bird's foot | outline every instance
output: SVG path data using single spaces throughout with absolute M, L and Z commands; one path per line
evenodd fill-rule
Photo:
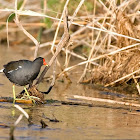
M 37 100 L 40 101 L 40 98 L 39 98 L 35 96 L 29 96 L 31 95 L 27 96 L 29 95 L 25 95 L 20 99 L 23 100 L 30 100 L 35 104 Z

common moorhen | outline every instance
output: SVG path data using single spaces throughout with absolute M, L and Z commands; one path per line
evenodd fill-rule
M 46 63 L 44 58 L 40 57 L 37 58 L 33 61 L 26 60 L 12 61 L 2 67 L 4 67 L 4 69 L 0 70 L 0 72 L 4 72 L 4 73 L 9 80 L 13 83 L 13 89 L 14 103 L 16 98 L 15 93 L 15 85 L 24 86 L 24 89 L 28 95 L 27 89 L 26 91 L 25 85 L 31 85 L 33 82 L 37 77 L 40 71 L 42 65 L 46 65 L 47 67 L 47 63 Z

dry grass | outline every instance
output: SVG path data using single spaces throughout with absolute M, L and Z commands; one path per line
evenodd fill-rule
M 73 70 L 82 72 L 78 82 L 88 82 L 99 83 L 107 86 L 112 85 L 118 85 L 125 83 L 129 83 L 130 79 L 132 79 L 134 83 L 137 83 L 139 78 L 138 76 L 140 73 L 139 69 L 140 63 L 140 24 L 140 4 L 139 0 L 122 1 L 108 0 L 103 1 L 99 0 L 89 0 L 88 2 L 83 0 L 73 0 L 69 1 L 67 0 L 69 13 L 70 25 L 71 42 L 68 47 L 62 49 L 66 55 L 65 60 L 65 65 L 60 67 L 63 67 L 62 71 L 59 76 L 66 72 L 70 72 Z M 18 15 L 21 24 L 27 32 L 31 34 L 34 38 L 38 38 L 37 37 L 41 28 L 42 28 L 42 33 L 41 40 L 38 40 L 40 43 L 35 51 L 35 57 L 38 53 L 38 49 L 46 48 L 50 50 L 42 54 L 38 54 L 46 57 L 52 53 L 53 55 L 57 45 L 59 42 L 61 34 L 60 32 L 63 28 L 63 24 L 62 20 L 63 14 L 61 14 L 63 11 L 65 3 L 61 0 L 58 5 L 58 3 L 52 5 L 43 1 L 43 7 L 40 7 L 40 1 L 35 0 L 31 1 L 27 1 L 25 0 L 21 7 L 17 10 L 14 7 L 15 1 L 11 0 L 10 2 L 1 1 L 0 17 L 1 23 L 0 21 L 1 30 L 0 35 L 1 43 L 7 39 L 6 29 L 5 25 L 8 17 L 12 12 L 16 13 L 16 17 Z M 24 37 L 23 38 L 18 38 L 17 34 L 19 35 L 23 34 L 18 26 L 14 24 L 13 20 L 8 22 L 8 33 L 9 45 L 11 48 L 11 43 L 17 45 L 18 39 L 20 43 L 29 42 L 29 39 Z M 75 65 L 70 66 L 71 59 L 77 58 L 81 61 Z M 50 34 L 57 29 L 54 39 L 46 39 Z M 82 65 L 84 66 L 84 70 L 80 71 L 78 67 Z M 31 51 L 34 51 L 35 47 L 32 47 Z M 44 22 L 47 18 L 48 22 Z

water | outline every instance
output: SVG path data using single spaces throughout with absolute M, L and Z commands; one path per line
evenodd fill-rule
M 138 108 L 121 106 L 109 104 L 95 103 L 90 101 L 86 101 L 80 100 L 80 102 L 89 103 L 93 103 L 93 107 L 78 105 L 62 105 L 61 103 L 57 102 L 48 103 L 44 105 L 40 105 L 36 106 L 19 104 L 29 115 L 33 124 L 30 126 L 28 120 L 24 117 L 17 126 L 14 132 L 14 136 L 16 140 L 22 140 L 20 139 L 31 140 L 78 140 L 84 140 L 103 139 L 107 140 L 118 139 L 140 139 L 140 135 L 139 131 L 140 127 L 140 120 Z M 50 93 L 45 96 L 46 100 L 50 99 L 54 100 L 63 101 L 70 101 L 79 102 L 79 100 L 70 100 L 73 99 L 71 95 L 78 95 L 94 97 L 105 98 L 113 99 L 122 101 L 128 97 L 128 95 L 117 93 L 111 93 L 106 94 L 106 92 L 95 89 L 92 86 L 88 85 L 77 84 L 75 74 L 71 74 L 72 84 L 68 84 L 67 80 L 64 80 L 64 83 L 57 80 L 54 87 Z M 3 140 L 9 139 L 10 128 L 15 122 L 21 113 L 20 111 L 13 107 L 13 103 L 4 103 L 0 102 L 0 139 Z M 15 60 L 25 58 L 29 58 L 27 54 L 27 57 L 13 49 L 6 50 L 8 49 L 1 47 L 0 56 L 0 68 L 2 68 L 2 65 L 6 63 L 11 60 Z M 12 85 L 6 77 L 2 74 L 0 74 L 0 96 L 5 97 L 12 97 Z M 47 90 L 49 83 L 43 82 L 39 87 L 40 90 Z M 42 120 L 49 126 L 42 129 L 40 121 Z M 24 87 L 16 87 L 16 93 L 19 93 Z M 47 118 L 60 120 L 58 122 L 50 122 Z
M 140 122 L 139 124 L 140 119 L 139 115 L 126 114 L 127 110 L 123 109 L 117 109 L 98 107 L 85 107 L 81 106 L 57 105 L 49 104 L 51 105 L 43 105 L 34 107 L 24 106 L 26 105 L 21 105 L 30 116 L 32 119 L 33 124 L 30 126 L 27 125 L 29 124 L 25 116 L 20 122 L 15 130 L 14 135 L 16 139 L 29 139 L 33 140 L 44 139 L 55 140 L 59 139 L 64 140 L 66 139 L 71 140 L 85 139 L 83 140 L 100 139 L 136 139 L 140 138 L 140 134 L 139 132 Z M 7 103 L 0 103 L 1 112 L 0 117 L 0 122 L 9 126 L 13 125 L 16 120 L 21 113 L 15 109 L 11 108 L 13 104 Z M 9 128 L 0 127 L 0 139 L 8 139 L 9 135 Z M 42 120 L 49 126 L 45 128 L 41 128 L 40 120 Z M 46 117 L 59 120 L 61 122 L 50 122 Z M 13 117 L 12 112 L 15 111 L 15 115 Z

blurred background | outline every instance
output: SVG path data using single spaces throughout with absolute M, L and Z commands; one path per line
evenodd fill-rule
M 107 0 L 88 0 L 84 1 L 78 0 L 72 0 L 68 1 L 62 0 L 34 0 L 30 1 L 24 0 L 17 0 L 18 18 L 20 23 L 26 31 L 34 37 L 40 44 L 37 52 L 37 56 L 41 56 L 46 58 L 48 63 L 52 57 L 57 45 L 60 41 L 64 31 L 63 26 L 63 22 L 61 22 L 57 36 L 55 41 L 54 38 L 55 32 L 64 9 L 64 5 L 68 2 L 67 9 L 68 7 L 68 20 L 70 21 L 77 9 L 77 13 L 74 17 L 74 19 L 69 31 L 71 39 L 67 47 L 64 47 L 58 56 L 57 71 L 58 76 L 65 76 L 62 72 L 66 71 L 66 76 L 74 73 L 79 74 L 75 76 L 77 82 L 90 83 L 105 85 L 115 85 L 135 83 L 132 77 L 133 74 L 126 76 L 129 74 L 138 70 L 140 65 L 139 63 L 140 31 L 140 12 L 139 14 L 140 4 L 139 0 L 123 1 L 125 0 L 115 0 L 111 1 Z M 32 40 L 24 34 L 23 30 L 20 29 L 15 22 L 15 16 L 14 9 L 16 0 L 0 0 L 0 51 L 0 62 L 1 66 L 11 60 L 26 58 L 32 60 L 34 59 L 36 47 Z M 115 82 L 118 78 L 119 79 L 125 76 L 127 77 Z M 134 77 L 138 76 L 140 72 L 136 72 Z M 54 42 L 55 47 L 51 47 Z M 82 6 L 79 7 L 80 1 Z M 135 79 L 138 83 L 138 78 Z
M 139 129 L 140 125 L 139 120 L 139 109 L 133 108 L 130 103 L 135 103 L 139 106 L 139 99 L 140 89 L 139 85 L 140 79 L 140 7 L 140 0 L 53 0 L 0 0 L 0 69 L 10 61 L 14 60 L 25 59 L 34 60 L 35 57 L 40 56 L 44 57 L 47 63 L 49 63 L 64 32 L 64 23 L 59 21 L 63 15 L 64 8 L 67 2 L 68 16 L 68 21 L 74 19 L 69 29 L 70 41 L 67 46 L 63 47 L 57 58 L 57 63 L 53 64 L 38 87 L 42 91 L 47 91 L 55 74 L 56 77 L 55 85 L 50 93 L 44 98 L 53 99 L 51 103 L 46 100 L 46 104 L 38 106 L 19 104 L 29 115 L 33 124 L 29 125 L 28 119 L 23 118 L 16 128 L 14 133 L 15 139 L 50 139 L 54 140 L 59 139 L 63 140 L 68 139 L 72 140 L 85 139 L 140 139 Z M 21 112 L 14 108 L 13 104 L 1 102 L 0 107 L 1 111 L 0 116 L 0 139 L 9 139 L 10 128 L 14 124 Z M 0 96 L 5 97 L 12 97 L 12 83 L 2 74 L 0 74 Z M 117 101 L 130 102 L 129 106 L 97 102 L 93 102 L 86 100 L 74 99 L 72 95 L 105 99 L 109 99 Z M 62 101 L 75 102 L 80 104 L 70 105 L 62 104 Z M 43 119 L 48 126 L 42 129 L 40 122 Z M 23 87 L 16 86 L 16 95 L 22 91 Z M 52 122 L 48 119 L 56 119 L 60 122 Z M 16 15 L 16 11 L 19 24 L 15 23 Z M 38 49 L 33 41 L 39 42 Z M 17 11 L 14 10 L 17 1 Z M 35 37 L 32 41 L 31 37 Z M 57 34 L 56 29 L 59 29 Z M 54 48 L 52 46 L 54 41 Z M 27 32 L 30 37 L 28 37 Z

